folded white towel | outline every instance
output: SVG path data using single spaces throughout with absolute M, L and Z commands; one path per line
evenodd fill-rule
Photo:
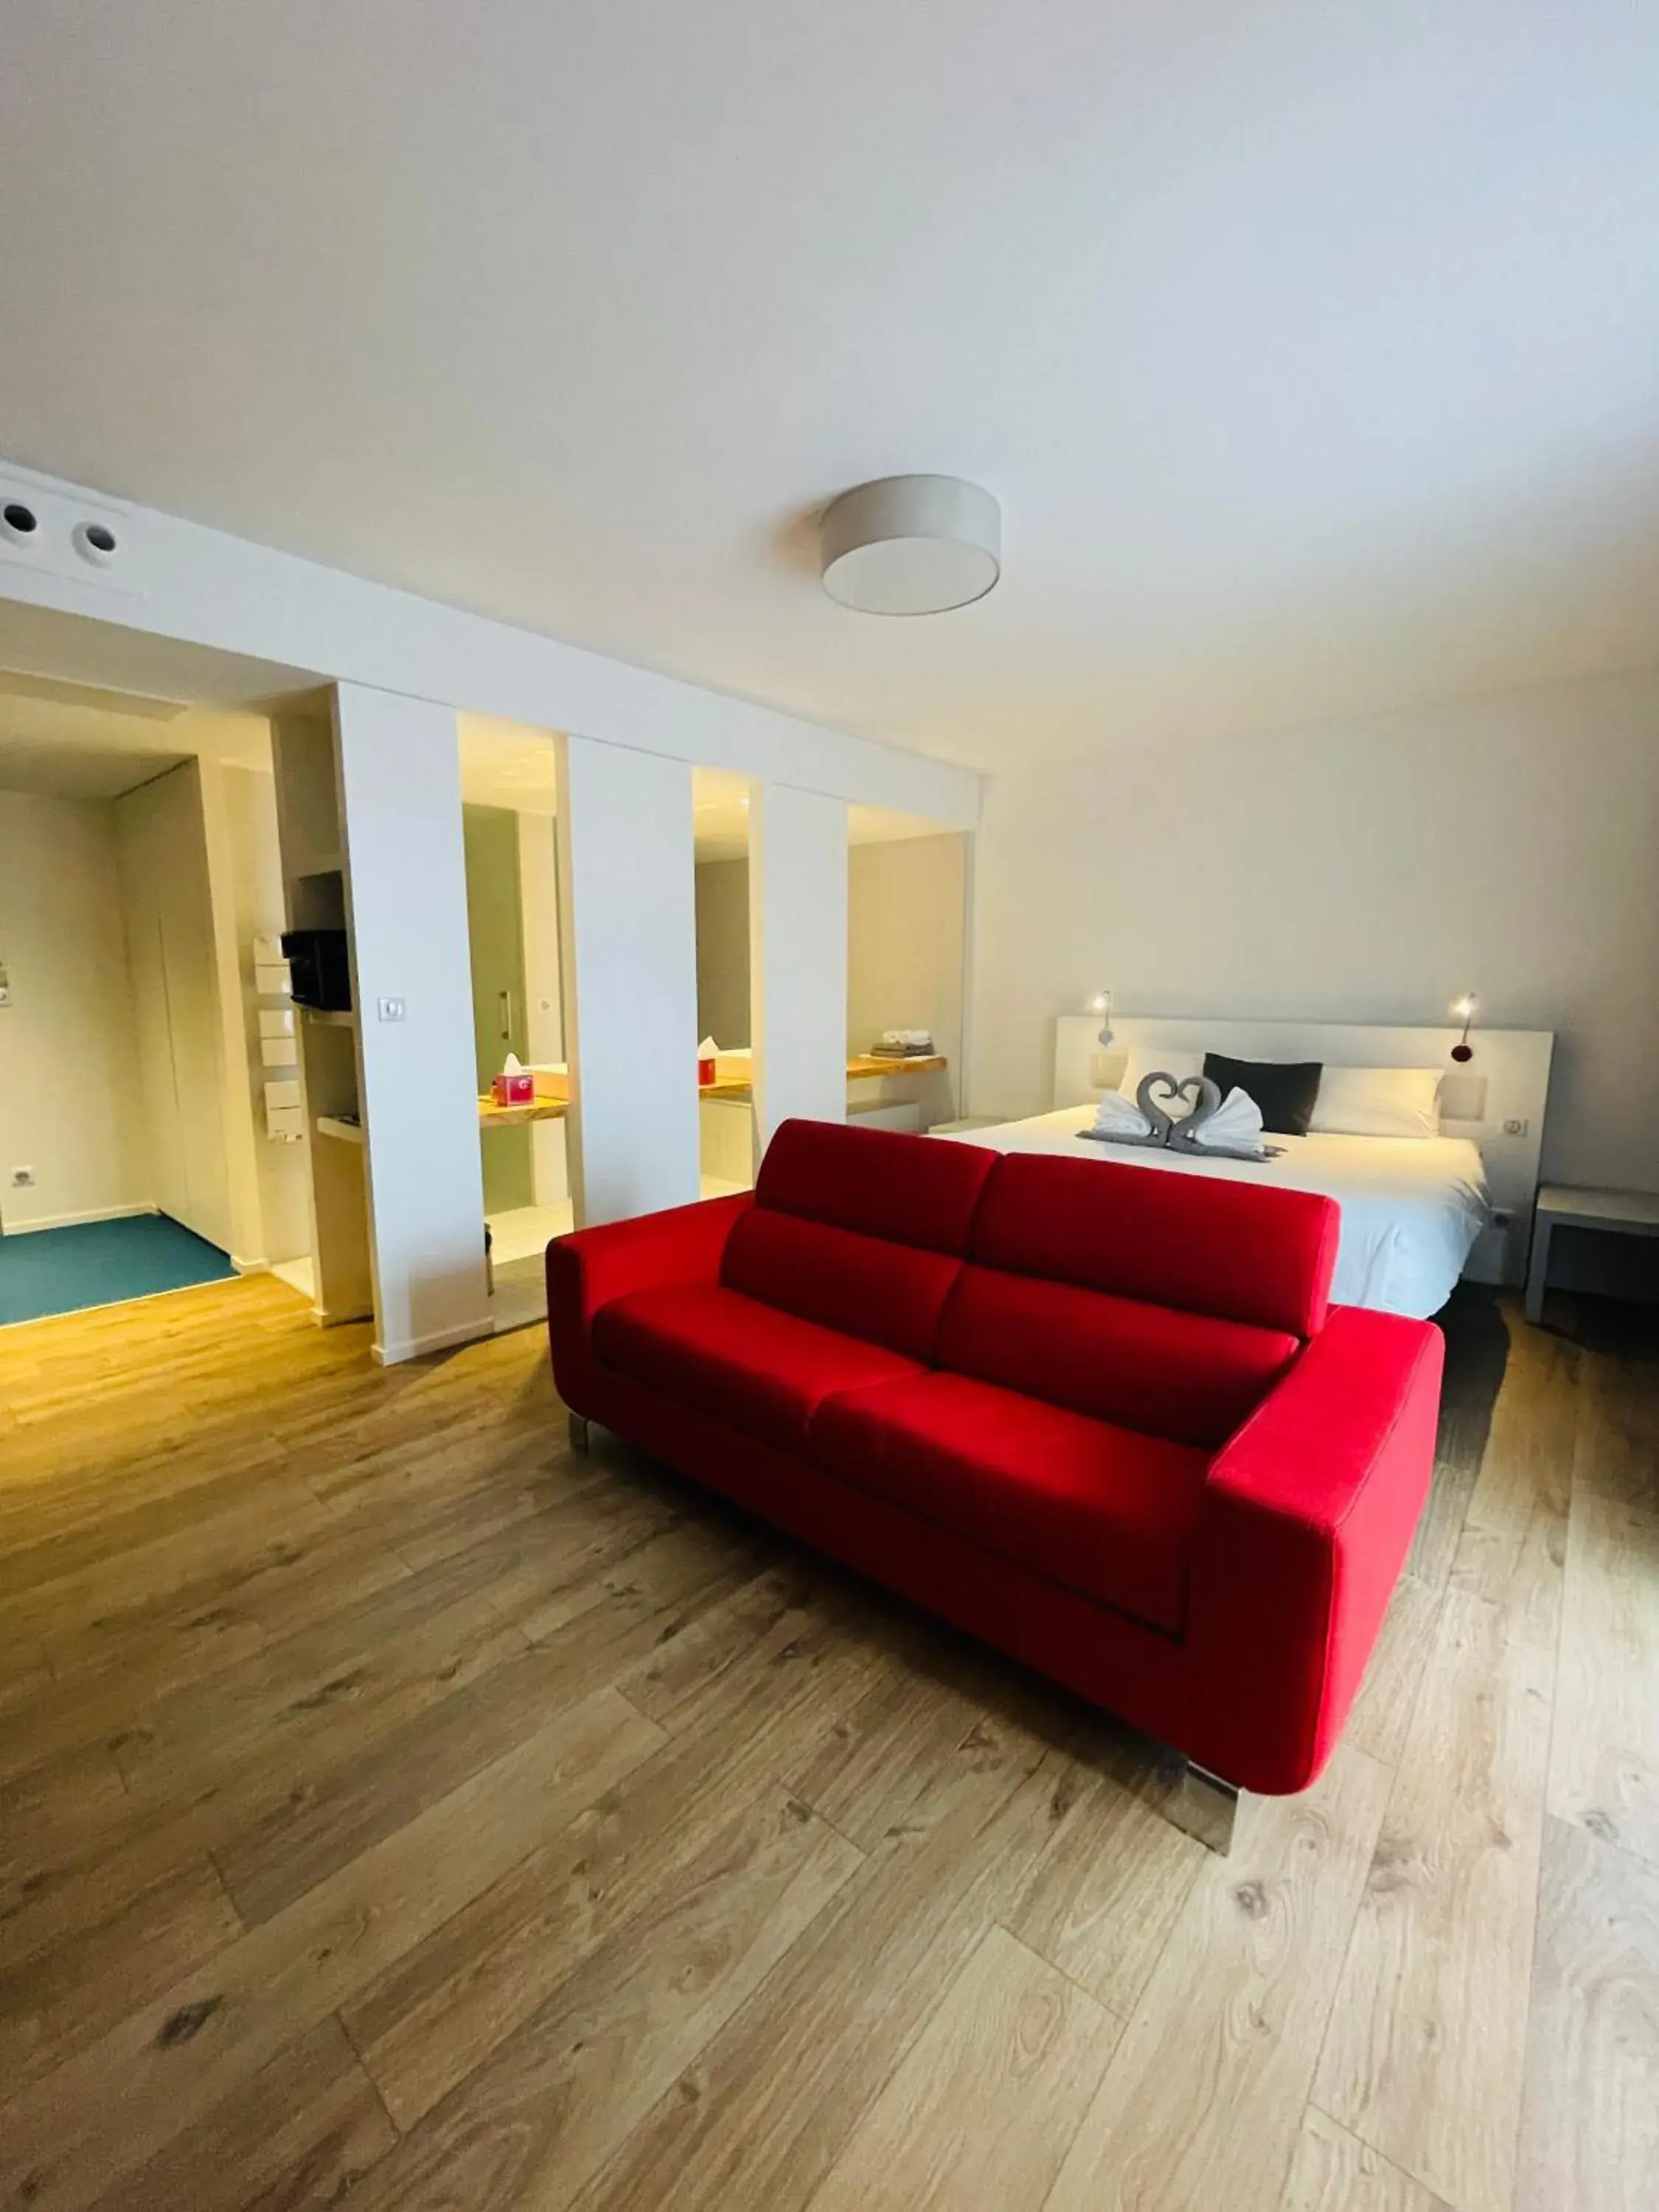
M 1261 1109 L 1254 1099 L 1243 1089 L 1234 1086 L 1212 1116 L 1198 1124 L 1190 1131 L 1194 1143 L 1200 1147 L 1223 1147 L 1231 1151 L 1261 1150 L 1264 1132 Z
M 915 1048 L 932 1048 L 932 1032 L 925 1029 L 889 1029 L 882 1033 L 881 1042 L 884 1043 Z
M 1133 1100 L 1115 1091 L 1102 1094 L 1092 1126 L 1093 1134 L 1109 1138 L 1144 1138 L 1151 1133 L 1151 1124 Z

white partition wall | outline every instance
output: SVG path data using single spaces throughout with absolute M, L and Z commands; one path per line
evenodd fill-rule
M 699 1196 L 694 837 L 690 767 L 684 762 L 572 736 L 560 739 L 558 836 L 560 913 L 567 1045 L 574 1078 L 569 1149 L 572 1193 L 578 1225 L 605 1222 L 694 1200 Z
M 486 1279 L 457 728 L 450 708 L 356 685 L 339 685 L 335 699 L 347 894 L 353 939 L 362 1119 L 367 1139 L 370 1251 L 376 1326 L 375 1356 L 388 1363 L 489 1333 L 491 1325 Z
M 751 790 L 750 823 L 750 984 L 757 1138 L 763 1148 L 781 1121 L 794 1115 L 838 1121 L 845 1118 L 847 1088 L 848 954 L 848 808 L 840 799 L 784 786 L 757 785 Z

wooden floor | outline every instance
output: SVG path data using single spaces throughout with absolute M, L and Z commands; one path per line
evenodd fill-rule
M 363 1331 L 316 1332 L 295 1296 L 267 1279 L 215 1287 L 0 1335 L 0 2207 L 221 2212 L 221 2208 L 676 2208 L 676 2212 L 1654 2212 L 1659 2192 L 1659 1369 L 1508 1322 L 1513 1349 L 1483 1462 L 1440 1483 L 1346 1744 L 1305 1798 L 1247 1803 L 1232 1857 L 1217 1861 L 1148 1809 L 1145 1747 L 621 1452 L 570 1462 L 536 1332 L 385 1373 L 368 1366 Z

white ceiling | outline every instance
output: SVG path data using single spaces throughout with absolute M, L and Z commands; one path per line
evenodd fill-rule
M 1364 4 L 1362 0 L 499 0 L 405 11 L 378 0 L 292 0 L 280 9 L 210 0 L 140 0 L 123 9 L 13 10 L 0 93 L 0 204 L 6 207 L 0 432 L 13 459 L 434 596 L 889 739 L 987 766 L 1392 708 L 1423 698 L 1659 659 L 1659 9 L 1620 0 Z M 986 602 L 945 617 L 886 623 L 834 606 L 816 585 L 811 516 L 835 492 L 870 476 L 912 469 L 965 474 L 1004 501 L 1006 578 Z
M 166 702 L 128 699 L 79 686 L 38 682 L 11 675 L 0 675 L 0 788 L 61 799 L 100 800 L 113 799 L 175 766 L 185 755 L 169 743 L 172 725 L 185 710 Z
M 179 701 L 135 696 L 0 671 L 0 788 L 66 799 L 108 800 L 150 781 L 192 755 L 206 754 L 237 766 L 270 768 L 269 726 L 263 719 L 245 714 L 198 714 Z
M 156 702 L 170 714 L 189 705 L 222 710 L 264 708 L 318 696 L 317 673 L 257 659 L 0 597 L 0 685 L 9 685 L 15 674 L 42 678 L 48 690 L 64 688 L 64 678 L 76 687 L 118 696 L 125 708 L 142 710 L 146 702 Z M 3 591 L 4 567 L 0 563 L 0 592 Z
M 129 748 L 111 748 L 71 740 L 34 744 L 15 741 L 0 732 L 0 791 L 19 792 L 59 799 L 102 801 L 114 799 L 179 765 L 185 756 L 177 754 L 149 754 Z

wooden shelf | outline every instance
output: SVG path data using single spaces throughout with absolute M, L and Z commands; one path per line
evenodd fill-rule
M 500 1107 L 489 1095 L 479 1095 L 477 1102 L 480 1129 L 523 1126 L 530 1123 L 565 1118 L 569 1111 L 568 1101 L 540 1097 L 528 1103 Z
M 933 1054 L 899 1059 L 872 1055 L 858 1055 L 848 1059 L 846 1077 L 850 1083 L 942 1072 L 949 1068 L 946 1056 Z M 701 1098 L 731 1101 L 748 1101 L 752 1097 L 752 1084 L 744 1080 L 725 1080 L 699 1086 L 698 1094 Z
M 849 1058 L 847 1070 L 849 1081 L 878 1079 L 899 1074 L 913 1074 L 941 1072 L 948 1068 L 948 1058 L 939 1054 L 916 1055 L 902 1058 L 866 1054 Z
M 334 1115 L 320 1115 L 315 1118 L 315 1127 L 319 1135 L 360 1146 L 364 1143 L 364 1132 L 360 1123 L 349 1122 Z
M 297 1009 L 307 1022 L 319 1026 L 354 1029 L 357 1026 L 358 1017 L 354 1010 L 320 1010 L 301 1006 Z

